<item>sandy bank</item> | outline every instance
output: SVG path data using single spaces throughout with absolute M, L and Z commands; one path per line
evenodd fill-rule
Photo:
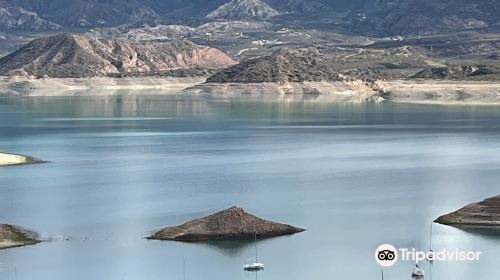
M 188 88 L 183 92 L 190 93 L 199 93 L 245 95 L 273 95 L 279 98 L 284 98 L 288 100 L 304 100 L 304 99 L 321 101 L 325 102 L 329 101 L 338 102 L 356 102 L 379 101 L 383 100 L 377 92 L 360 81 L 348 82 L 296 82 L 276 83 L 272 82 L 254 83 L 207 83 Z
M 439 104 L 454 105 L 452 104 L 477 105 L 500 105 L 500 82 L 466 81 L 447 81 L 425 80 L 395 80 L 393 81 L 378 81 L 378 86 L 386 92 L 385 97 L 393 102 L 406 103 Z
M 42 96 L 56 96 L 82 94 L 110 94 L 119 93 L 123 91 L 150 90 L 151 93 L 167 93 L 178 92 L 186 88 L 205 82 L 206 77 L 185 78 L 163 77 L 138 77 L 116 78 L 107 77 L 85 78 L 55 78 L 33 79 L 18 77 L 4 77 L 0 79 L 0 95 L 19 95 Z
M 0 153 L 0 166 L 14 165 L 27 164 L 40 163 L 43 162 L 39 160 L 31 157 L 20 155 L 11 154 L 5 153 Z

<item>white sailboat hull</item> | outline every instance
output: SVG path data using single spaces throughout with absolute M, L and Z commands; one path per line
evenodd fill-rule
M 260 263 L 253 263 L 249 264 L 245 264 L 243 267 L 244 270 L 248 270 L 252 271 L 265 269 L 264 268 L 264 264 Z

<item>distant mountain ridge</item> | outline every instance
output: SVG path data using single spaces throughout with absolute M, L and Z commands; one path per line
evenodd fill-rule
M 500 6 L 497 0 L 421 0 L 417 1 L 409 0 L 377 0 L 366 4 L 363 9 L 367 12 L 366 19 L 357 27 L 362 27 L 362 29 L 397 34 L 408 34 L 427 33 L 436 30 L 457 30 L 480 29 L 499 25 L 500 19 Z
M 0 4 L 0 30 L 40 30 L 81 27 L 86 28 L 119 26 L 125 24 L 134 26 L 163 24 L 186 24 L 193 22 L 199 25 L 207 21 L 222 20 L 254 20 L 269 21 L 282 25 L 295 24 L 302 25 L 311 19 L 328 21 L 333 14 L 346 11 L 346 16 L 342 20 L 345 32 L 385 35 L 392 34 L 408 34 L 431 33 L 437 31 L 449 31 L 479 29 L 498 27 L 500 22 L 500 6 L 497 0 L 370 0 L 201 0 L 184 1 L 180 0 L 70 0 L 2 0 Z M 327 24 L 324 28 L 330 28 Z
M 139 0 L 107 0 L 107 1 L 93 0 L 5 0 L 10 3 L 34 11 L 45 19 L 59 24 L 66 27 L 83 27 L 106 26 L 113 26 L 125 23 L 141 22 L 152 23 L 162 17 L 151 7 Z
M 276 16 L 280 13 L 264 2 L 259 0 L 233 0 L 219 7 L 207 15 L 207 19 L 242 20 L 248 19 L 259 20 L 268 20 Z
M 37 31 L 44 30 L 54 30 L 62 28 L 60 25 L 44 19 L 40 17 L 37 13 L 9 3 L 5 1 L 0 1 L 0 31 L 19 30 Z

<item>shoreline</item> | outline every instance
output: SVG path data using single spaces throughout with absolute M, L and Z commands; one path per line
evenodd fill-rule
M 411 80 L 407 79 L 393 80 L 378 80 L 369 85 L 361 80 L 347 81 L 297 82 L 227 83 L 206 83 L 207 77 L 127 77 L 123 78 L 109 77 L 79 78 L 52 78 L 34 79 L 22 77 L 0 77 L 0 96 L 63 96 L 86 95 L 110 95 L 128 93 L 143 93 L 139 91 L 148 91 L 148 94 L 198 94 L 272 96 L 289 101 L 350 102 L 379 102 L 386 101 L 396 103 L 440 105 L 500 105 L 500 82 L 453 80 L 431 80 L 425 79 Z
M 206 83 L 185 89 L 183 93 L 192 94 L 207 94 L 232 95 L 273 96 L 291 101 L 297 100 L 298 101 L 304 100 L 330 102 L 379 102 L 384 100 L 377 92 L 360 81 L 347 82 L 333 81 L 325 81 L 323 82 L 287 82 L 281 83 L 273 82 L 251 83 Z
M 387 99 L 392 102 L 397 103 L 425 104 L 434 105 L 500 105 L 500 82 L 452 80 L 430 80 L 421 79 L 417 80 L 403 80 L 377 81 L 377 85 L 387 94 Z
M 123 78 L 105 77 L 81 78 L 49 78 L 35 79 L 20 77 L 0 77 L 0 96 L 60 96 L 80 94 L 85 94 L 91 91 L 100 90 L 99 94 L 115 94 L 121 91 L 154 90 L 158 90 L 162 93 L 177 93 L 186 88 L 205 82 L 208 77 L 184 77 L 180 78 L 174 77 L 127 77 Z M 93 96 L 96 93 L 92 92 Z

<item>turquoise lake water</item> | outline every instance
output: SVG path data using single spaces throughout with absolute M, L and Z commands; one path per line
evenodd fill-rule
M 374 250 L 381 244 L 428 249 L 431 222 L 440 215 L 500 193 L 500 107 L 443 106 L 392 104 L 341 104 L 306 102 L 289 103 L 248 97 L 234 98 L 172 95 L 171 96 L 125 95 L 82 97 L 22 97 L 0 99 L 0 151 L 25 154 L 49 161 L 43 164 L 0 168 L 0 222 L 15 224 L 39 232 L 42 238 L 50 240 L 39 245 L 0 251 L 0 279 L 47 280 L 88 280 L 233 279 L 380 279 L 380 268 L 374 260 Z M 258 216 L 307 228 L 306 233 L 258 241 L 259 258 L 267 268 L 258 274 L 242 271 L 242 265 L 255 256 L 253 242 L 178 243 L 144 240 L 154 230 L 218 211 L 236 204 Z M 434 225 L 433 248 L 483 251 L 479 262 L 442 262 L 422 265 L 427 273 L 426 279 L 470 279 L 497 280 L 500 272 L 500 236 L 470 233 L 451 227 Z M 410 279 L 411 262 L 401 262 L 383 271 L 387 279 Z

